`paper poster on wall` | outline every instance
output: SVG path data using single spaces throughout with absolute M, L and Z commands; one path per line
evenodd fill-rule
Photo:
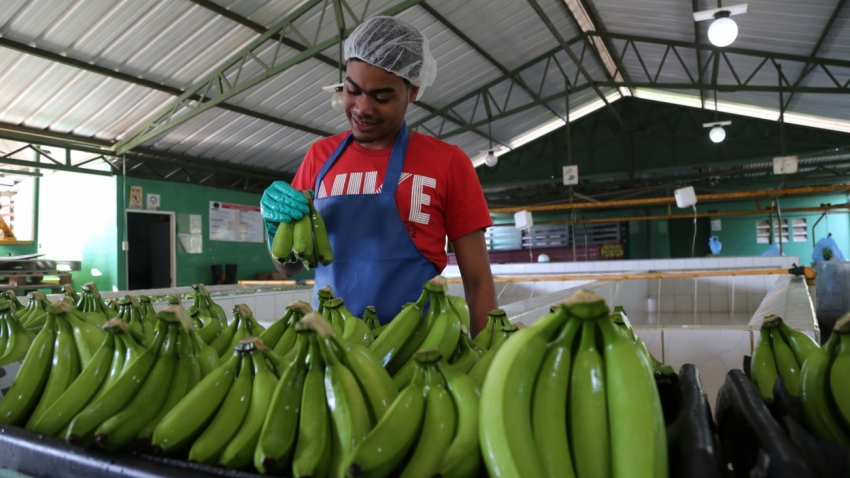
M 128 208 L 133 209 L 142 209 L 142 196 L 143 192 L 142 187 L 138 186 L 131 186 L 130 189 Z
M 210 240 L 218 241 L 264 243 L 264 229 L 259 206 L 254 206 L 210 201 L 209 219 L 210 227 Z

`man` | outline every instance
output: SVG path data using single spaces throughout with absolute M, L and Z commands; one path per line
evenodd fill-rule
M 436 62 L 431 55 L 427 39 L 415 28 L 393 17 L 374 17 L 361 24 L 345 42 L 346 73 L 342 100 L 351 130 L 316 142 L 310 148 L 291 186 L 278 180 L 266 190 L 260 204 L 270 243 L 279 223 L 297 220 L 308 212 L 307 199 L 297 190 L 312 190 L 316 208 L 325 220 L 334 254 L 333 264 L 316 269 L 315 288 L 329 285 L 355 315 L 361 316 L 367 305 L 374 305 L 381 324 L 391 321 L 405 302 L 415 301 L 421 293 L 421 285 L 441 272 L 447 264 L 446 237 L 453 243 L 475 334 L 487 324 L 487 313 L 497 306 L 483 230 L 493 224 L 471 160 L 457 147 L 425 135 L 409 131 L 403 118 L 408 105 L 421 96 L 424 88 L 432 84 L 436 75 Z M 287 277 L 301 270 L 301 264 L 274 264 Z

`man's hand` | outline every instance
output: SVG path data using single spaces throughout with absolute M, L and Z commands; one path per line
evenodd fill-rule
M 268 232 L 268 244 L 270 249 L 275 234 L 280 223 L 287 223 L 301 219 L 304 215 L 309 213 L 309 200 L 303 193 L 291 187 L 288 183 L 281 181 L 275 181 L 265 190 L 261 199 L 261 213 L 265 227 Z
M 494 285 L 484 233 L 481 229 L 454 240 L 453 244 L 459 269 L 462 277 L 466 301 L 469 306 L 473 337 L 486 327 L 488 312 L 497 309 L 497 304 Z

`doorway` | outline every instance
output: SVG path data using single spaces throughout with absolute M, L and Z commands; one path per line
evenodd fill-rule
M 174 229 L 174 212 L 167 213 L 155 211 L 127 211 L 126 216 L 128 249 L 127 254 L 127 278 L 128 290 L 153 289 L 175 287 L 176 283 Z

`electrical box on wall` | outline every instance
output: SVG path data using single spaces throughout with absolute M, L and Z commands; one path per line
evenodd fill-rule
M 689 186 L 684 188 L 678 189 L 674 191 L 674 195 L 678 208 L 685 208 L 693 206 L 697 203 L 697 200 L 693 186 Z
M 526 210 L 522 210 L 514 214 L 515 220 L 515 224 L 517 229 L 522 229 L 531 228 L 533 225 L 532 213 Z

